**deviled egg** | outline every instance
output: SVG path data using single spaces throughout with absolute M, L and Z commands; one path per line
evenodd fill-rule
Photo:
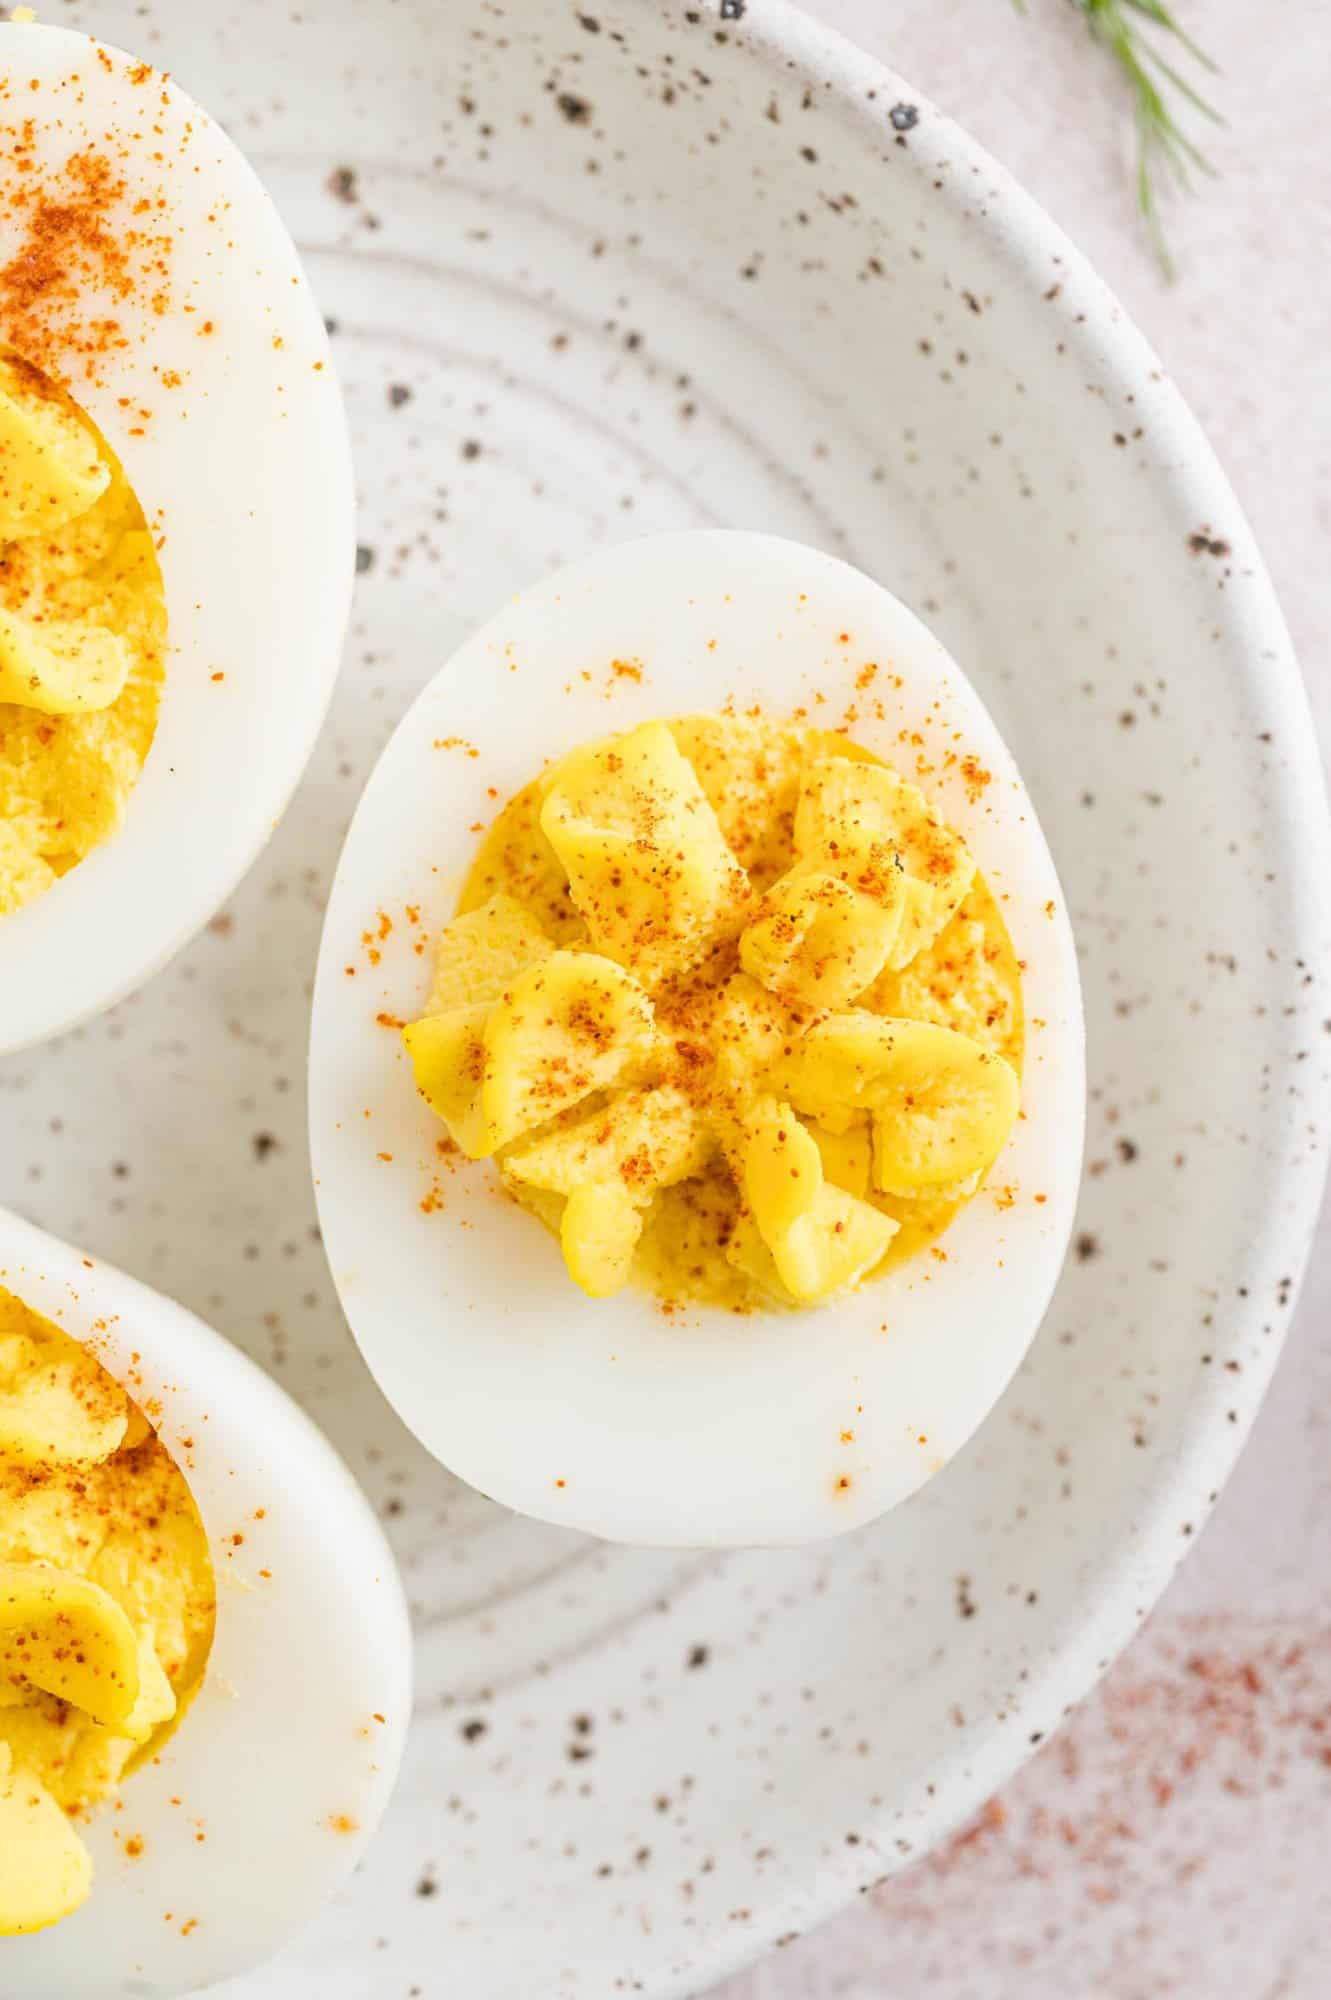
M 353 486 L 345 422 L 323 323 L 274 206 L 231 141 L 173 81 L 150 65 L 75 32 L 19 21 L 0 27 L 0 1049 L 15 1048 L 64 1028 L 141 981 L 215 910 L 268 835 L 304 765 L 336 673 L 354 569 Z
M 173 1302 L 0 1209 L 0 1987 L 27 2000 L 110 2000 L 127 1992 L 167 2000 L 243 1971 L 268 1957 L 355 1865 L 385 1808 L 399 1765 L 411 1704 L 411 1646 L 402 1587 L 384 1537 L 359 1489 L 323 1437 L 282 1391 L 227 1342 Z
M 391 740 L 354 819 L 331 898 L 316 990 L 311 1066 L 312 1145 L 324 1236 L 351 1325 L 383 1387 L 420 1438 L 455 1471 L 506 1505 L 618 1540 L 681 1546 L 812 1540 L 873 1519 L 940 1469 L 984 1419 L 1034 1336 L 1066 1249 L 1082 1162 L 1084 1065 L 1075 952 L 1054 868 L 1013 761 L 962 673 L 912 615 L 871 580 L 824 555 L 764 536 L 709 532 L 654 538 L 610 550 L 524 593 L 470 640 L 432 682 Z

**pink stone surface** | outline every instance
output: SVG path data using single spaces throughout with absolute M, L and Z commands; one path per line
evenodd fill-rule
M 960 1838 L 850 1911 L 717 1991 L 717 2000 L 1145 2000 L 1167 1995 L 1193 2000 L 1325 2000 L 1331 1980 L 1331 1404 L 1331 1227 L 1324 1223 L 1286 1354 L 1254 1435 L 1203 1539 L 1135 1644 L 1068 1726 Z M 1111 69 L 1069 7 L 1033 0 L 1025 17 L 999 0 L 818 0 L 811 10 L 901 71 L 1010 167 L 1090 257 L 1152 341 L 1206 429 L 1258 533 L 1305 669 L 1323 749 L 1331 742 L 1328 570 L 1331 488 L 1327 337 L 1331 322 L 1331 155 L 1324 114 L 1331 92 L 1331 15 L 1312 8 L 1258 9 L 1235 0 L 1180 6 L 1178 15 L 1224 66 L 1212 89 L 1229 122 L 1205 139 L 1220 178 L 1166 214 L 1178 275 L 1166 283 L 1135 220 L 1130 186 L 1131 128 Z

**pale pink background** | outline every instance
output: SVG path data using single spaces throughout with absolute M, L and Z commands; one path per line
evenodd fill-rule
M 1331 1228 L 1325 1223 L 1285 1358 L 1248 1450 L 1200 1545 L 1128 1655 L 1065 1731 L 953 1846 L 718 1992 L 715 2000 L 926 2000 L 1326 2000 L 1331 1988 Z M 1179 0 L 1178 15 L 1225 67 L 1212 90 L 1229 124 L 1206 138 L 1221 179 L 1168 216 L 1179 277 L 1164 283 L 1135 224 L 1127 178 L 1131 134 L 1109 68 L 1063 0 L 1031 0 L 1024 19 L 1006 0 L 816 0 L 809 8 L 907 75 L 1002 160 L 1066 228 L 1129 307 L 1209 432 L 1266 553 L 1308 679 L 1323 749 L 1331 742 L 1331 275 L 1330 11 L 1302 0 L 1262 7 L 1249 0 Z

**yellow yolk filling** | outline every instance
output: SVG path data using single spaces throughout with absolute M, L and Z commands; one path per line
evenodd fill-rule
M 507 1190 L 559 1235 L 570 1274 L 591 1296 L 609 1296 L 632 1278 L 668 1299 L 696 1299 L 738 1309 L 815 1304 L 916 1253 L 940 1236 L 1001 1153 L 1018 1113 L 1024 1035 L 1020 971 L 999 910 L 963 841 L 893 769 L 835 734 L 724 714 L 650 723 L 572 753 L 504 806 L 485 838 L 453 921 L 443 929 L 427 1014 L 403 1031 L 419 1090 L 469 1157 L 496 1156 Z
M 87 419 L 46 378 L 13 355 L 0 354 L 0 915 L 14 911 L 43 893 L 117 829 L 150 748 L 157 723 L 166 633 L 165 600 L 158 558 L 143 513 L 115 457 Z
M 124 1776 L 162 1744 L 202 1681 L 215 1623 L 214 1577 L 205 1532 L 183 1475 L 139 1410 L 87 1350 L 0 1288 L 0 1936 L 39 1930 L 70 1914 L 89 1894 L 93 1865 L 72 1820 L 114 1791 Z

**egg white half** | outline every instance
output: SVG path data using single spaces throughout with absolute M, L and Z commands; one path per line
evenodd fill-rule
M 166 678 L 156 738 L 120 831 L 39 900 L 0 922 L 0 1052 L 65 1028 L 140 982 L 214 912 L 268 836 L 304 767 L 336 675 L 354 571 L 354 488 L 345 419 L 323 322 L 274 205 L 231 140 L 175 83 L 147 65 L 69 30 L 13 24 L 0 31 L 0 274 L 32 255 L 34 213 L 77 194 L 77 160 L 103 161 L 117 196 L 86 207 L 124 249 L 122 262 L 79 251 L 69 259 L 70 285 L 36 300 L 0 276 L 0 339 L 61 378 L 118 453 L 159 544 L 169 619 Z M 16 203 L 15 133 L 31 143 L 21 173 L 35 200 Z
M 648 538 L 608 549 L 519 595 L 468 641 L 430 683 L 393 736 L 360 802 L 333 885 L 316 986 L 311 1056 L 311 1145 L 325 1242 L 348 1320 L 382 1388 L 428 1449 L 471 1484 L 516 1510 L 624 1542 L 680 1547 L 799 1543 L 859 1526 L 905 1498 L 958 1452 L 997 1400 L 1033 1338 L 1054 1287 L 1070 1232 L 1081 1166 L 1085 1083 L 1082 1015 L 1073 941 L 1053 863 L 1013 760 L 960 668 L 903 605 L 863 574 L 814 550 L 758 534 L 705 531 Z M 916 755 L 974 754 L 992 780 L 969 791 L 958 764 L 925 781 L 933 801 L 968 840 L 1003 909 L 1024 974 L 1028 1035 L 1022 1118 L 989 1183 L 946 1232 L 946 1263 L 924 1256 L 821 1310 L 740 1318 L 698 1306 L 664 1316 L 656 1299 L 634 1290 L 593 1303 L 569 1282 L 556 1241 L 499 1193 L 488 1165 L 449 1170 L 436 1151 L 443 1130 L 418 1098 L 392 1021 L 420 1013 L 429 975 L 406 906 L 433 935 L 451 914 L 482 823 L 551 756 L 644 719 L 721 707 L 729 699 L 778 717 L 804 705 L 826 727 L 854 708 L 853 737 L 914 775 Z M 882 713 L 855 685 L 866 661 L 877 663 Z M 613 659 L 641 663 L 641 680 L 609 671 Z
M 0 1283 L 95 1353 L 109 1373 L 152 1411 L 161 1439 L 185 1473 L 207 1532 L 218 1588 L 216 1631 L 203 1685 L 171 1736 L 79 1829 L 96 1870 L 88 1902 L 51 1930 L 0 1942 L 4 1994 L 28 2000 L 169 2000 L 236 1975 L 268 1958 L 352 1870 L 378 1825 L 398 1772 L 411 1711 L 411 1641 L 402 1586 L 382 1531 L 351 1475 L 306 1415 L 244 1355 L 179 1305 L 0 1209 Z

